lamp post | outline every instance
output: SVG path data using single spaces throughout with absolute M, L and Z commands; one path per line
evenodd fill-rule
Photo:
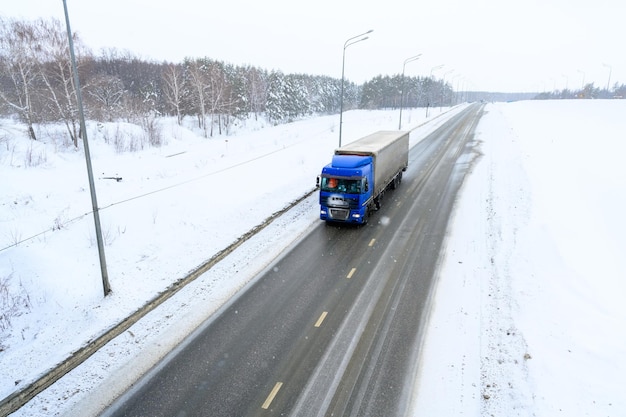
M 604 64 L 602 65 L 608 68 L 609 68 L 609 72 L 607 84 L 607 93 L 611 94 L 610 93 L 610 82 L 612 70 L 612 68 L 611 66 L 607 64 Z
M 445 87 L 445 79 L 447 74 L 454 72 L 454 69 L 452 69 L 444 73 L 442 80 L 441 91 L 440 111 L 440 113 L 442 112 L 442 108 L 444 99 Z
M 454 82 L 456 78 L 461 76 L 461 74 L 456 74 L 454 75 L 453 75 L 450 81 L 451 85 L 452 93 L 451 101 L 450 105 L 453 106 L 452 101 L 454 98 L 454 105 L 458 104 L 457 103 L 458 95 L 458 82 L 457 80 L 457 85 L 456 89 L 454 86 Z
M 431 80 L 433 76 L 433 72 L 436 70 L 440 69 L 445 65 L 443 64 L 439 65 L 438 65 L 431 68 L 430 75 Z
M 88 142 L 87 133 L 85 122 L 82 99 L 81 90 L 78 73 L 76 67 L 76 61 L 74 52 L 73 35 L 71 30 L 66 0 L 63 0 L 70 55 L 72 69 L 76 92 L 76 96 L 79 115 L 81 136 L 83 137 L 84 149 L 87 167 L 91 198 L 94 218 L 101 271 L 104 295 L 108 295 L 111 291 L 106 265 L 106 261 L 99 214 L 99 210 L 97 201 Z
M 428 118 L 428 114 L 431 101 L 434 100 L 433 93 L 433 72 L 440 69 L 444 67 L 444 64 L 440 64 L 431 68 L 429 77 L 430 81 L 430 84 L 428 88 L 428 101 L 426 111 L 426 118 Z
M 408 58 L 404 61 L 402 74 L 401 81 L 401 96 L 400 105 L 399 124 L 399 128 L 397 129 L 401 130 L 401 128 L 403 103 L 404 83 L 405 84 L 404 80 L 405 74 L 405 67 L 408 62 L 411 62 L 417 60 L 421 55 L 422 54 L 418 54 L 418 55 Z
M 585 84 L 585 72 L 581 70 L 578 70 L 578 72 L 582 74 L 582 77 L 581 90 L 584 90 Z
M 373 32 L 372 29 L 368 31 L 350 38 L 345 41 L 343 49 L 342 68 L 341 86 L 340 107 L 339 145 L 341 148 L 342 132 L 342 118 L 343 108 L 344 86 L 344 81 L 345 59 L 345 52 L 347 47 L 354 44 L 368 39 L 368 36 L 363 36 Z M 361 38 L 357 40 L 353 40 L 357 38 Z

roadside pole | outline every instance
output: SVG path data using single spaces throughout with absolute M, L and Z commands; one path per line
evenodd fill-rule
M 76 92 L 80 124 L 80 134 L 83 139 L 86 162 L 88 174 L 91 198 L 95 224 L 97 242 L 104 293 L 105 296 L 111 292 L 106 265 L 106 261 L 100 223 L 99 212 L 92 169 L 85 121 L 83 108 L 82 97 L 74 50 L 72 32 L 71 32 L 66 0 L 63 0 L 69 47 L 72 69 Z

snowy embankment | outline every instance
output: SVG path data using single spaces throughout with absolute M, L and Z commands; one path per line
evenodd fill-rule
M 626 176 L 623 171 L 626 124 L 626 101 L 578 101 L 525 102 L 489 105 L 476 134 L 482 155 L 464 186 L 450 231 L 423 353 L 413 415 L 526 416 L 625 416 L 626 410 L 626 304 L 623 299 L 626 293 Z
M 0 174 L 4 199 L 0 205 L 0 277 L 14 300 L 28 300 L 29 307 L 14 315 L 0 338 L 0 398 L 27 384 L 146 303 L 150 299 L 271 215 L 314 188 L 316 178 L 338 144 L 338 116 L 326 116 L 275 127 L 263 126 L 251 122 L 235 128 L 230 136 L 204 139 L 170 121 L 163 121 L 164 147 L 119 153 L 115 150 L 141 147 L 143 139 L 132 125 L 89 125 L 89 135 L 109 278 L 113 292 L 104 299 L 83 153 L 56 139 L 54 131 L 40 132 L 42 141 L 28 141 L 19 127 L 5 120 L 0 125 Z M 108 385 L 98 400 L 104 402 L 122 391 L 126 383 L 146 369 L 225 302 L 290 243 L 319 221 L 315 195 L 311 197 L 190 285 L 15 414 L 39 416 L 63 413 L 115 372 L 118 386 Z M 344 113 L 343 144 L 378 130 L 397 130 L 398 111 L 353 111 Z M 403 121 L 406 129 L 427 123 L 415 134 L 421 138 L 461 108 L 446 113 L 434 108 L 427 120 L 424 109 L 404 110 Z M 90 400 L 82 415 L 92 414 L 98 404 Z M 106 177 L 122 177 L 119 182 Z

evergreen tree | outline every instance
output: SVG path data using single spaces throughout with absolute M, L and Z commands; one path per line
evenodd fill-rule
M 266 114 L 268 119 L 275 124 L 283 121 L 288 117 L 287 108 L 287 100 L 285 96 L 286 86 L 286 82 L 284 76 L 281 72 L 272 71 L 268 78 L 268 92 L 266 106 Z

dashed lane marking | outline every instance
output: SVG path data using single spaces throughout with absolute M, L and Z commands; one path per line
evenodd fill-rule
M 320 316 L 314 326 L 316 328 L 321 326 L 321 325 L 328 313 L 327 311 L 324 311 Z
M 371 247 L 373 246 L 376 240 L 374 237 L 369 243 L 368 246 Z
M 262 406 L 263 409 L 268 409 L 270 406 L 275 397 L 282 386 L 283 382 L 277 382 L 265 401 Z
M 353 276 L 356 271 L 356 268 L 352 268 L 348 274 L 346 278 L 349 279 Z

